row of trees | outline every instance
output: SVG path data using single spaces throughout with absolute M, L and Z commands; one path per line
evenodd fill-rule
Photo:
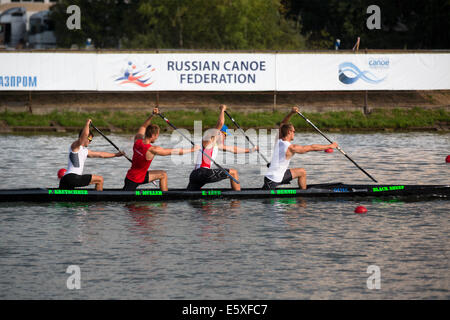
M 381 9 L 381 30 L 369 30 L 366 25 L 366 21 L 369 16 L 365 11 L 374 0 L 188 0 L 61 0 L 52 9 L 52 18 L 55 22 L 58 45 L 62 47 L 69 47 L 73 44 L 83 46 L 87 38 L 91 38 L 96 48 L 159 49 L 208 49 L 231 50 L 277 50 L 332 49 L 336 39 L 341 39 L 341 49 L 352 49 L 357 37 L 361 37 L 361 48 L 430 49 L 450 49 L 449 33 L 450 5 L 449 0 L 397 0 L 376 0 L 377 4 Z M 69 30 L 66 26 L 67 15 L 66 10 L 69 5 L 78 5 L 81 9 L 81 30 Z

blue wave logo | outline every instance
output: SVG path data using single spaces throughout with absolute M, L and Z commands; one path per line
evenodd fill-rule
M 379 79 L 372 73 L 369 71 L 361 71 L 357 66 L 352 63 L 348 62 L 344 62 L 339 65 L 339 79 L 341 83 L 347 84 L 351 84 L 355 82 L 361 78 L 364 81 L 371 84 L 377 84 L 385 80 L 386 77 Z

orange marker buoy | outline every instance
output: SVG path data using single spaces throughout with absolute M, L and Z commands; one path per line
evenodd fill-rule
M 57 175 L 60 180 L 62 177 L 63 177 L 67 170 L 63 168 L 59 170 L 58 171 Z
M 446 158 L 446 163 L 450 163 L 450 156 L 449 154 Z
M 354 212 L 360 214 L 368 213 L 367 212 L 368 210 L 363 206 L 360 206 L 356 207 Z
M 324 150 L 324 152 L 329 153 L 331 153 L 335 151 L 331 148 Z

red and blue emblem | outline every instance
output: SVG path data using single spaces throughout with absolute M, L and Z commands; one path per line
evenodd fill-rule
M 151 73 L 155 71 L 155 68 L 149 65 L 137 71 L 137 66 L 130 61 L 129 60 L 127 68 L 123 72 L 124 75 L 114 80 L 120 85 L 127 84 L 133 84 L 137 85 L 141 87 L 147 87 L 153 84 L 155 82 L 150 80 L 153 78 L 151 77 Z

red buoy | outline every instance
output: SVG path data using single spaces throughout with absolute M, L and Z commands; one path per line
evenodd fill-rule
M 450 163 L 450 156 L 449 154 L 446 158 L 446 163 Z
M 354 212 L 360 214 L 368 213 L 367 212 L 368 210 L 363 206 L 360 206 L 356 207 Z
M 63 168 L 59 170 L 58 171 L 57 175 L 60 180 L 62 177 L 63 177 L 67 170 Z
M 335 151 L 331 148 L 324 150 L 324 152 L 329 153 L 331 153 Z

